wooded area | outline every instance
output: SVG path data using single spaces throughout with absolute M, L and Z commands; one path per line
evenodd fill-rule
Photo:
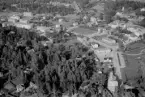
M 56 97 L 60 97 L 57 95 L 62 95 L 62 93 L 69 93 L 70 95 L 76 93 L 80 92 L 80 86 L 84 83 L 89 82 L 89 86 L 90 88 L 82 92 L 85 95 L 105 95 L 107 96 L 109 92 L 105 92 L 107 89 L 106 84 L 108 73 L 104 73 L 100 74 L 97 73 L 99 68 L 100 63 L 95 61 L 95 56 L 93 52 L 90 52 L 88 48 L 79 43 L 69 44 L 67 45 L 62 42 L 56 42 L 52 44 L 51 43 L 47 46 L 42 46 L 41 41 L 45 38 L 40 38 L 40 36 L 33 32 L 24 29 L 20 29 L 13 27 L 9 27 L 5 28 L 0 28 L 0 68 L 1 74 L 2 72 L 4 76 L 0 78 L 0 82 L 4 82 L 0 84 L 0 89 L 4 89 L 3 88 L 4 83 L 9 82 L 16 79 L 21 79 L 26 89 L 28 87 L 30 82 L 32 82 L 39 86 L 39 91 L 40 91 L 46 95 L 52 95 Z M 54 35 L 55 38 L 58 35 Z M 100 91 L 100 88 L 102 92 L 97 92 Z M 95 85 L 97 87 L 94 87 L 94 83 Z

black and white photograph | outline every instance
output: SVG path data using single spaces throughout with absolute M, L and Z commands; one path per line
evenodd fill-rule
M 0 0 L 0 97 L 145 97 L 145 0 Z

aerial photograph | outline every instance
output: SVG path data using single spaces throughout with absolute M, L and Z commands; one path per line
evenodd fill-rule
M 0 0 L 0 97 L 145 97 L 145 0 Z

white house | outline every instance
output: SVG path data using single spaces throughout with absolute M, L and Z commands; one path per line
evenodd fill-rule
M 117 86 L 118 88 L 118 81 L 116 81 L 116 77 L 114 76 L 113 72 L 110 72 L 108 80 L 108 88 L 113 94 L 115 92 L 116 88 Z
M 96 43 L 91 43 L 92 48 L 96 49 L 97 48 L 100 46 Z
M 20 92 L 24 90 L 24 88 L 23 84 L 20 84 L 15 87 L 17 88 L 16 92 Z
M 114 29 L 118 27 L 124 27 L 125 23 L 124 21 L 123 21 L 118 20 L 114 21 L 107 25 Z
M 23 16 L 29 17 L 33 17 L 33 13 L 31 12 L 25 12 L 24 11 Z
M 90 22 L 95 23 L 96 23 L 96 19 L 97 20 L 95 17 L 91 17 L 90 20 Z
M 63 19 L 61 18 L 57 20 L 59 21 L 57 22 L 62 23 L 63 21 Z
M 140 11 L 145 11 L 145 8 L 141 8 Z
M 112 62 L 112 58 L 108 57 L 109 58 L 104 58 L 104 62 Z
M 14 25 L 19 28 L 22 28 L 29 29 L 33 28 L 33 24 L 29 24 L 21 23 L 15 23 Z
M 135 35 L 131 34 L 125 34 L 125 36 L 129 37 L 127 38 L 133 41 L 139 40 L 137 39 L 139 38 Z
M 13 22 L 13 23 L 17 22 L 20 18 L 20 17 L 16 15 L 13 15 L 8 18 L 8 22 Z
M 78 22 L 74 22 L 73 25 L 74 27 L 78 26 Z

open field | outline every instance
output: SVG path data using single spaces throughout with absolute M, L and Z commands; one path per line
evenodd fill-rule
M 141 65 L 145 65 L 145 54 L 141 54 L 143 55 L 132 56 L 128 55 L 124 55 L 125 60 L 126 64 L 126 67 L 122 69 L 121 68 L 123 80 L 129 79 L 133 79 L 139 76 L 139 72 L 140 70 L 139 69 Z M 141 60 L 139 60 L 140 57 Z M 143 64 L 141 64 L 142 61 Z

